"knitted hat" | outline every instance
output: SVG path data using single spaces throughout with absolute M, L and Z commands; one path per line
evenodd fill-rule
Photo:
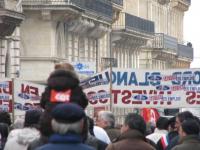
M 72 103 L 67 104 L 63 103 L 64 104 L 59 104 L 53 108 L 52 113 L 51 111 L 52 118 L 53 118 L 57 121 L 63 123 L 73 123 L 78 121 L 85 117 L 85 113 L 83 109 L 84 108 L 82 108 L 76 104 L 72 104 Z
M 26 111 L 25 115 L 24 126 L 27 127 L 35 125 L 39 123 L 39 120 L 42 113 L 42 111 L 37 109 L 34 109 Z

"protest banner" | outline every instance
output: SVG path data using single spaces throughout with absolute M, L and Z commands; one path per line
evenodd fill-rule
M 99 90 L 105 90 L 107 92 L 111 91 L 112 97 L 113 107 L 132 108 L 146 108 L 144 107 L 153 108 L 189 108 L 200 107 L 200 69 L 185 69 L 163 70 L 147 70 L 127 69 L 113 68 L 112 75 L 112 88 L 113 89 L 109 90 L 110 76 L 109 70 L 106 70 L 88 79 L 88 81 L 84 82 L 83 87 L 86 87 L 86 92 L 90 91 L 94 91 L 94 93 L 98 93 Z M 102 103 L 98 103 L 94 99 L 98 97 L 94 97 L 90 97 L 90 102 L 96 102 L 91 104 L 100 106 Z M 106 103 L 109 103 L 109 98 L 107 97 Z M 109 94 L 110 93 L 106 93 L 108 97 Z M 96 86 L 92 86 L 96 84 Z
M 11 113 L 12 113 L 13 109 L 12 100 L 13 99 L 12 92 L 13 92 L 12 89 L 12 80 L 10 79 L 0 79 L 0 111 L 5 111 Z
M 84 93 L 85 91 L 87 98 L 88 96 L 89 103 L 89 107 L 107 106 L 110 105 L 110 93 L 109 82 L 101 78 L 104 72 L 101 72 L 83 81 L 82 80 L 80 85 L 83 87 Z M 106 69 L 105 71 L 107 71 Z
M 43 85 L 38 84 L 25 81 L 19 80 L 20 79 L 15 79 L 14 82 L 14 114 L 15 118 L 17 117 L 24 116 L 25 112 L 26 111 L 35 108 L 40 108 L 40 101 L 41 95 L 44 90 L 45 86 Z

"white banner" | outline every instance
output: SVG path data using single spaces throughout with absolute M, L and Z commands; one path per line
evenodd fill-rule
M 89 78 L 81 82 L 81 86 L 83 87 L 85 93 L 89 100 L 89 105 L 93 107 L 103 106 L 107 106 L 110 105 L 110 87 L 108 81 L 106 81 L 102 79 L 101 78 L 102 73 L 101 73 L 96 74 L 96 75 Z
M 43 85 L 33 83 L 16 79 L 14 81 L 14 113 L 15 117 L 18 116 L 24 116 L 26 110 L 29 110 L 35 108 L 39 108 L 40 106 L 40 101 L 41 95 L 44 90 L 45 86 Z
M 143 107 L 152 108 L 186 108 L 190 107 L 191 108 L 200 107 L 200 69 L 178 69 L 162 71 L 158 70 L 145 70 L 129 69 L 125 69 L 113 68 L 112 77 L 112 105 L 118 107 L 145 108 Z M 108 84 L 100 85 L 89 88 L 87 88 L 86 92 L 91 91 L 98 91 L 100 86 L 100 89 L 106 89 L 109 93 L 110 72 L 107 70 L 94 76 L 84 84 L 86 85 L 92 83 L 97 83 L 102 81 Z
M 0 111 L 4 111 L 12 113 L 11 112 L 13 111 L 12 98 L 12 80 L 10 79 L 0 79 Z

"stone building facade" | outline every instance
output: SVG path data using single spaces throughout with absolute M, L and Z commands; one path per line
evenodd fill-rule
M 192 44 L 183 42 L 183 24 L 184 14 L 189 8 L 191 4 L 191 0 L 36 0 L 22 0 L 22 6 L 26 19 L 21 25 L 20 44 L 20 60 L 16 64 L 19 66 L 20 78 L 27 80 L 39 82 L 44 82 L 54 67 L 55 63 L 62 62 L 72 62 L 77 61 L 86 62 L 90 62 L 96 65 L 97 72 L 102 70 L 108 66 L 110 60 L 114 61 L 116 66 L 120 68 L 162 69 L 175 68 L 188 68 L 193 58 L 193 51 Z M 117 116 L 117 121 L 121 122 L 125 113 L 134 111 L 131 109 L 125 109 L 116 108 L 112 109 Z M 15 57 L 19 58 L 18 53 Z M 93 113 L 93 109 L 89 112 Z
M 0 0 L 0 78 L 9 77 L 17 77 L 19 72 L 20 66 L 19 68 L 20 62 L 20 57 L 19 59 L 20 53 L 20 35 L 19 26 L 23 19 L 24 19 L 24 15 L 21 12 L 21 7 L 19 1 L 15 0 Z
M 107 60 L 113 59 L 116 63 L 115 66 L 125 68 L 159 69 L 176 68 L 188 68 L 193 58 L 193 49 L 191 45 L 183 42 L 183 26 L 184 12 L 187 11 L 191 3 L 191 0 L 102 0 L 36 0 L 23 0 L 23 11 L 26 15 L 26 19 L 21 26 L 21 42 L 20 71 L 20 77 L 26 80 L 38 81 L 41 82 L 45 80 L 53 68 L 54 64 L 60 62 L 70 62 L 79 61 L 95 63 L 97 72 L 109 66 Z

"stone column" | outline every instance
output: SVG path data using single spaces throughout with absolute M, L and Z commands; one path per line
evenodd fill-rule
M 5 66 L 6 56 L 7 46 L 7 42 L 5 38 L 0 38 L 0 77 L 3 78 L 5 77 Z

